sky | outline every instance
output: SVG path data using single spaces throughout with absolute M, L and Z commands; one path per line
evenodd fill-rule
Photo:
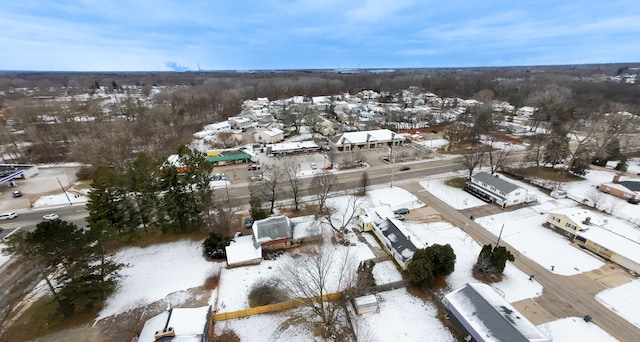
M 344 1 L 340 0 L 241 0 L 227 1 L 187 0 L 180 1 L 164 0 L 54 0 L 3 1 L 0 19 L 0 70 L 69 71 L 141 71 L 311 69 L 468 67 L 637 62 L 640 55 L 640 5 L 637 0 L 533 1 L 492 0 L 483 1 L 387 0 Z

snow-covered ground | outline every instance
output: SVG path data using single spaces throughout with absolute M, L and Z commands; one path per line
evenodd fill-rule
M 640 297 L 636 294 L 640 294 L 640 280 L 636 279 L 636 280 L 614 288 L 605 290 L 596 295 L 596 299 L 605 306 L 632 324 L 640 328 L 640 316 L 638 313 L 638 309 L 640 306 Z
M 632 174 L 635 175 L 640 175 L 640 158 L 632 158 L 628 159 L 628 165 L 627 172 Z M 615 167 L 619 162 L 620 161 L 608 161 L 606 167 L 609 168 L 614 169 Z
M 200 243 L 186 240 L 152 246 L 145 248 L 126 248 L 115 255 L 117 261 L 130 264 L 122 272 L 125 277 L 120 283 L 118 289 L 108 300 L 98 319 L 121 313 L 131 308 L 164 299 L 167 304 L 177 306 L 186 300 L 190 288 L 203 285 L 207 277 L 221 269 L 221 280 L 219 286 L 218 312 L 227 312 L 248 308 L 248 293 L 252 286 L 261 280 L 276 277 L 284 266 L 295 261 L 292 250 L 273 260 L 265 260 L 259 265 L 226 269 L 223 262 L 207 262 L 202 256 Z M 404 288 L 375 294 L 380 302 L 380 312 L 357 316 L 356 323 L 359 335 L 368 341 L 381 341 L 391 339 L 408 340 L 453 341 L 453 337 L 436 316 L 436 310 L 432 305 L 410 294 Z M 312 332 L 303 324 L 290 320 L 297 315 L 310 315 L 306 308 L 299 308 L 288 311 L 272 314 L 266 314 L 216 323 L 216 332 L 232 329 L 242 340 L 301 341 L 316 340 Z M 450 288 L 454 289 L 468 282 L 477 281 L 471 277 L 471 268 L 481 247 L 461 229 L 445 222 L 423 223 L 406 222 L 407 230 L 425 244 L 450 244 L 457 255 L 456 270 L 447 279 Z M 538 296 L 543 292 L 541 286 L 512 265 L 508 263 L 503 281 L 491 285 L 510 302 Z M 578 319 L 566 319 L 545 324 L 540 327 L 559 341 L 567 329 L 572 332 L 572 338 L 589 341 L 596 337 L 606 340 L 611 340 L 608 335 L 592 324 L 585 328 L 586 324 Z M 367 203 L 372 205 L 392 200 L 391 206 L 413 208 L 424 205 L 401 187 L 368 191 Z M 387 283 L 400 280 L 401 276 L 394 264 L 390 260 L 376 264 L 373 271 L 376 283 Z M 356 241 L 355 246 L 333 246 L 338 255 L 351 254 L 357 262 L 374 256 L 366 244 Z M 345 197 L 332 199 L 332 206 L 346 205 L 347 201 Z M 368 243 L 377 244 L 376 240 L 365 234 Z M 215 301 L 215 289 L 211 294 L 210 303 Z M 324 227 L 323 231 L 330 234 L 330 228 Z
M 538 326 L 538 328 L 548 336 L 552 336 L 554 341 L 560 342 L 565 341 L 598 342 L 619 341 L 596 325 L 592 323 L 585 322 L 583 318 L 575 317 L 568 317 L 566 318 L 560 319 L 544 324 Z
M 436 150 L 445 146 L 449 144 L 449 140 L 440 138 L 436 138 L 438 139 L 432 139 L 424 140 L 418 143 L 423 146 L 432 150 Z
M 164 299 L 172 306 L 178 306 L 186 299 L 184 291 L 204 284 L 206 278 L 214 274 L 222 267 L 222 263 L 214 263 L 206 261 L 203 257 L 201 243 L 187 240 L 170 243 L 153 245 L 145 248 L 132 247 L 121 250 L 115 254 L 114 261 L 128 265 L 120 271 L 123 278 L 119 281 L 117 289 L 107 300 L 104 307 L 99 314 L 97 320 Z
M 74 205 L 84 204 L 88 201 L 88 197 L 83 195 L 78 195 L 74 193 L 70 192 L 65 193 L 42 196 L 36 200 L 33 204 L 33 208 L 54 207 L 59 206 L 70 205 L 70 201 Z
M 460 189 L 446 185 L 445 181 L 450 178 L 457 177 L 459 176 L 456 174 L 451 173 L 444 176 L 440 175 L 438 178 L 432 178 L 420 181 L 420 184 L 423 188 L 442 200 L 452 207 L 459 210 L 481 206 L 487 204 L 479 199 Z

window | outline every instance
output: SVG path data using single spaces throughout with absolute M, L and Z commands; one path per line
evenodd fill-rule
M 632 196 L 632 194 L 627 192 L 625 192 L 624 195 L 624 197 L 631 198 Z
M 577 228 L 576 226 L 571 224 L 567 222 L 565 225 L 567 227 L 573 230 L 576 230 Z
M 559 223 L 561 221 L 560 218 L 553 216 L 550 218 L 554 221 Z

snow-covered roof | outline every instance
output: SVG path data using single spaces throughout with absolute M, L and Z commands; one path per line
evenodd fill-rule
M 366 131 L 352 132 L 348 132 L 341 135 L 337 140 L 336 145 L 339 146 L 350 144 L 364 144 L 368 142 L 389 142 L 395 140 L 403 141 L 405 139 L 400 135 L 390 130 L 386 129 L 380 129 L 376 130 Z
M 273 128 L 263 131 L 263 133 L 269 136 L 273 137 L 284 133 L 285 132 L 280 129 L 276 128 Z
M 230 128 L 230 124 L 226 121 L 222 121 L 224 122 L 218 122 L 214 123 L 204 126 L 204 130 L 210 131 L 214 131 L 222 129 Z
M 229 246 L 225 246 L 227 260 L 227 264 L 230 266 L 241 264 L 255 260 L 258 260 L 262 258 L 262 249 L 260 244 L 255 243 L 253 234 L 246 236 L 240 236 L 233 239 Z
M 166 327 L 172 327 L 176 335 L 171 341 L 190 342 L 199 342 L 206 338 L 206 334 L 205 330 L 209 318 L 210 306 L 204 306 L 196 308 L 173 308 L 153 317 L 146 321 L 138 339 L 139 342 L 152 342 L 156 341 L 154 336 L 156 331 L 161 331 Z
M 462 317 L 455 317 L 463 321 L 463 325 L 467 324 L 476 335 L 475 338 L 481 337 L 483 341 L 552 341 L 549 337 L 544 334 L 492 288 L 488 284 L 469 283 L 445 296 L 451 312 Z
M 415 244 L 416 237 L 412 241 L 410 233 L 403 228 L 401 221 L 391 218 L 387 218 L 383 222 L 375 225 L 375 229 L 379 230 L 391 246 L 391 248 L 404 258 L 405 261 L 411 258 L 418 248 Z
M 285 238 L 291 239 L 293 236 L 293 229 L 290 220 L 287 216 L 282 215 L 280 216 L 275 216 L 260 220 L 256 220 L 253 225 L 253 231 L 257 242 L 262 243 L 274 240 Z
M 500 178 L 496 175 L 492 175 L 486 172 L 479 172 L 471 177 L 490 186 L 492 186 L 506 194 L 508 194 L 515 190 L 522 188 L 517 185 Z
M 585 209 L 573 208 L 562 208 L 549 213 L 549 215 L 564 215 L 575 223 L 579 228 L 577 235 L 593 242 L 639 264 L 640 264 L 640 230 L 630 225 L 626 222 L 613 217 L 605 219 L 601 217 L 596 213 Z M 586 225 L 587 217 L 589 223 Z
M 266 146 L 271 147 L 271 152 L 279 152 L 290 151 L 310 149 L 319 149 L 320 147 L 314 141 L 308 140 L 310 141 L 291 142 L 285 143 L 271 144 Z

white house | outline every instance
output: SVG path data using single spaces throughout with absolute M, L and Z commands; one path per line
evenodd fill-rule
M 230 124 L 232 128 L 239 129 L 245 129 L 251 127 L 252 123 L 250 119 L 249 118 L 241 117 L 233 117 L 228 119 L 228 121 Z
M 529 117 L 533 115 L 535 111 L 535 108 L 533 107 L 527 106 L 523 106 L 516 111 L 516 115 L 521 116 Z
M 486 172 L 480 172 L 472 176 L 465 190 L 489 202 L 494 202 L 504 208 L 518 204 L 525 203 L 529 203 L 537 201 L 535 194 L 529 193 L 527 189 L 519 186 L 504 179 L 497 175 L 492 175 Z
M 231 130 L 231 125 L 226 121 L 222 121 L 224 122 L 219 122 L 211 124 L 204 126 L 204 130 L 206 131 L 215 132 L 230 132 Z
M 468 335 L 464 340 L 473 341 L 515 341 L 552 342 L 551 338 L 547 336 L 528 320 L 490 286 L 485 284 L 468 283 L 462 287 L 446 295 L 445 299 L 450 320 L 464 331 Z
M 260 142 L 269 143 L 267 144 L 272 144 L 280 142 L 284 140 L 284 131 L 278 128 L 272 128 L 262 131 L 256 133 L 257 140 Z
M 396 263 L 404 270 L 406 270 L 416 251 L 425 246 L 417 247 L 418 238 L 412 236 L 404 227 L 402 222 L 393 218 L 394 214 L 389 205 L 381 205 L 373 208 L 362 209 L 363 213 L 359 218 L 359 225 L 366 231 L 372 231 L 375 237 L 380 241 L 381 245 L 393 258 Z
M 236 237 L 231 241 L 230 245 L 225 247 L 227 261 L 227 265 L 230 267 L 253 265 L 261 263 L 262 259 L 262 248 L 260 244 L 256 242 L 253 235 L 246 236 L 240 236 Z

